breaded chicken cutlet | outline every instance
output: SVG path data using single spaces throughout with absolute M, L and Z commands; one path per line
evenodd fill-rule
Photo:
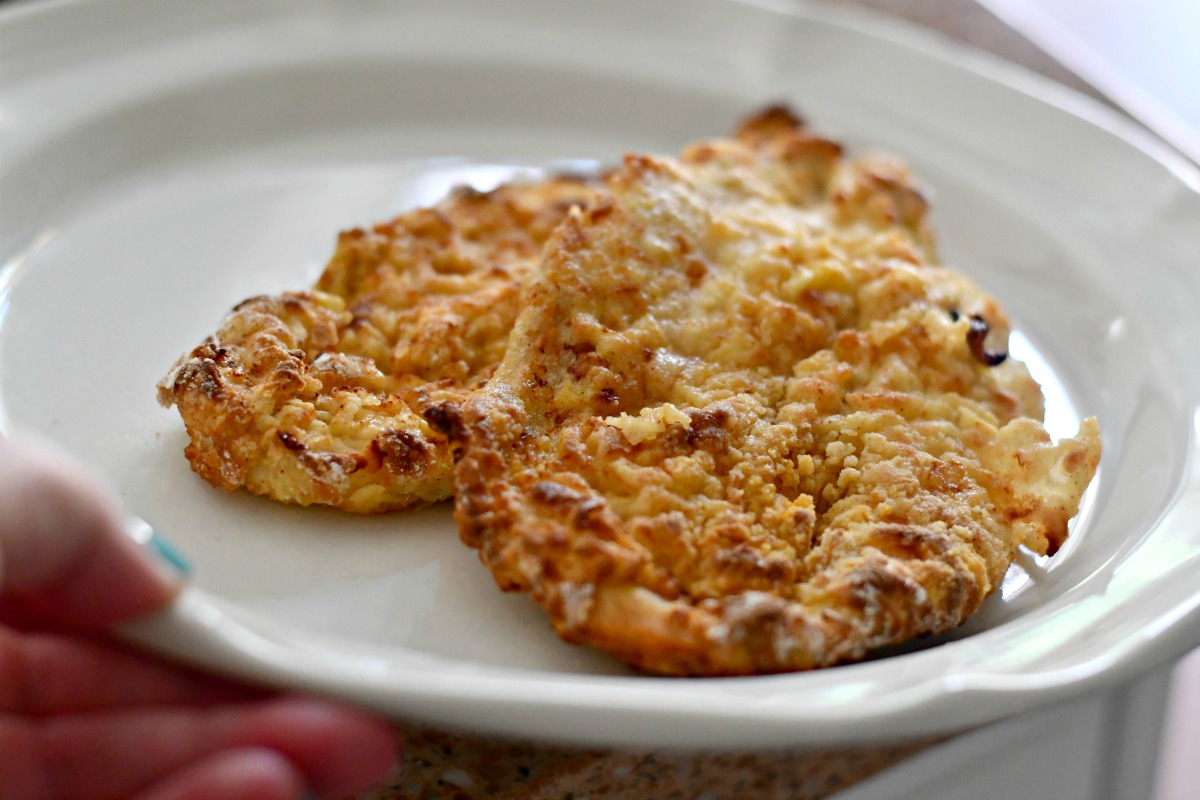
M 749 121 L 735 139 L 696 144 L 677 159 L 630 155 L 587 210 L 572 211 L 551 237 L 496 375 L 463 406 L 464 449 L 456 472 L 457 518 L 462 538 L 478 552 L 502 589 L 529 592 L 566 640 L 604 648 L 640 670 L 670 675 L 732 675 L 808 669 L 859 659 L 877 648 L 956 627 L 996 589 L 1020 545 L 1045 554 L 1058 549 L 1100 458 L 1097 424 L 1089 418 L 1075 437 L 1054 444 L 1041 426 L 1042 393 L 1023 365 L 1005 355 L 1008 321 L 998 304 L 965 276 L 935 264 L 925 223 L 926 205 L 901 166 L 873 159 L 847 160 L 837 144 L 810 133 L 782 108 Z
M 455 445 L 448 436 L 455 430 L 458 403 L 493 373 L 518 312 L 519 284 L 536 265 L 543 243 L 570 208 L 588 203 L 593 190 L 589 178 L 558 177 L 535 183 L 506 185 L 485 194 L 461 188 L 438 206 L 413 211 L 369 229 L 342 233 L 334 255 L 312 291 L 251 298 L 236 307 L 214 335 L 182 358 L 159 384 L 159 402 L 178 407 L 191 440 L 185 452 L 194 470 L 215 487 L 245 489 L 287 503 L 327 505 L 355 512 L 380 512 L 443 500 L 451 495 Z

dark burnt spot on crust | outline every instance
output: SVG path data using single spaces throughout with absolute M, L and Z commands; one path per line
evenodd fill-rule
M 837 160 L 843 156 L 845 148 L 839 143 L 819 135 L 801 134 L 786 140 L 783 150 L 784 156 L 790 161 L 801 161 L 805 163 L 820 162 L 826 167 L 831 168 Z
M 339 233 L 337 237 L 339 244 L 350 245 L 365 240 L 371 233 L 364 228 L 358 226 L 354 228 L 345 230 Z
M 969 327 L 966 337 L 968 347 L 973 357 L 979 362 L 988 366 L 997 366 L 1005 361 L 1009 354 L 1005 351 L 993 351 L 988 349 L 986 341 L 991 329 L 990 323 L 982 316 L 978 314 L 973 314 L 968 319 Z M 958 322 L 962 317 L 962 313 L 956 308 L 949 308 L 948 311 L 951 321 Z
M 293 451 L 304 451 L 307 447 L 300 438 L 291 433 L 282 430 L 277 432 L 277 437 L 284 447 Z
M 869 544 L 889 556 L 906 560 L 928 560 L 942 558 L 950 549 L 950 545 L 945 536 L 919 527 L 896 524 L 880 524 L 873 528 Z
M 729 420 L 729 413 L 726 409 L 717 407 L 688 411 L 691 420 L 691 424 L 686 433 L 686 440 L 689 445 L 703 449 L 722 450 L 728 446 L 729 434 L 725 427 Z
M 300 464 L 312 474 L 322 479 L 326 479 L 335 474 L 350 474 L 366 466 L 369 460 L 358 454 L 346 454 L 315 451 L 307 446 L 299 435 L 281 430 L 276 432 L 276 437 L 285 448 L 295 454 Z
M 699 164 L 703 164 L 712 161 L 717 155 L 717 149 L 710 143 L 702 143 L 691 145 L 685 152 L 685 157 L 691 162 Z
M 619 396 L 615 390 L 610 387 L 604 387 L 597 393 L 597 399 L 602 403 L 609 406 L 615 406 L 619 404 L 620 400 Z
M 742 122 L 735 133 L 736 138 L 752 143 L 794 132 L 802 128 L 805 124 L 803 119 L 785 103 L 773 103 Z
M 428 447 L 417 434 L 405 430 L 387 430 L 378 435 L 370 444 L 369 449 L 386 467 L 399 474 L 412 474 L 429 462 L 431 454 Z
M 586 207 L 586 204 L 578 200 L 559 200 L 552 205 L 553 212 L 556 217 L 564 216 L 572 212 L 572 210 L 577 208 L 582 209 Z M 537 237 L 539 241 L 547 234 L 543 233 Z
M 1069 472 L 1074 472 L 1081 469 L 1088 456 L 1088 451 L 1085 447 L 1077 446 L 1069 450 L 1064 457 L 1062 462 L 1063 468 Z
M 489 193 L 478 189 L 471 184 L 456 184 L 451 190 L 450 195 L 453 199 L 462 201 L 471 202 L 478 200 L 482 200 L 488 197 Z
M 285 292 L 277 298 L 278 303 L 286 311 L 297 313 L 307 311 L 311 305 L 308 300 L 294 293 Z
M 568 371 L 576 380 L 583 381 L 588 373 L 593 369 L 610 370 L 609 362 L 596 353 L 593 349 L 576 355 L 575 359 L 568 365 Z M 586 345 L 580 346 L 586 349 Z
M 598 496 L 580 500 L 572 516 L 572 524 L 578 529 L 582 530 L 603 531 L 608 530 L 609 526 L 602 513 L 606 505 L 604 500 Z
M 585 493 L 554 480 L 543 480 L 535 483 L 529 488 L 529 495 L 534 502 L 548 509 L 548 513 L 568 529 L 580 532 L 587 532 L 604 540 L 611 540 L 619 526 L 603 498 Z M 550 540 L 564 546 L 571 540 L 563 530 L 556 530 Z M 579 540 L 575 545 L 585 549 L 590 546 L 585 540 Z
M 273 390 L 281 394 L 299 391 L 305 387 L 305 375 L 307 368 L 299 358 L 288 354 L 288 358 L 277 363 L 270 371 L 265 384 Z M 256 374 L 262 374 L 264 370 L 255 369 Z
M 354 319 L 359 319 L 368 320 L 375 309 L 370 301 L 363 299 L 359 299 L 350 304 L 347 309 Z
M 724 548 L 715 555 L 714 562 L 721 567 L 722 576 L 735 580 L 738 584 L 769 591 L 772 585 L 780 583 L 792 583 L 796 581 L 797 562 L 781 554 L 762 553 L 748 542 L 742 542 L 735 545 Z
M 345 324 L 344 329 L 348 331 L 360 331 L 364 329 L 371 329 L 374 325 L 368 312 L 355 312 Z
M 198 353 L 203 352 L 205 358 L 209 358 L 216 364 L 224 364 L 231 361 L 229 350 L 226 348 L 211 341 L 204 344 L 194 352 L 194 356 Z
M 931 490 L 944 495 L 959 495 L 964 492 L 971 491 L 974 485 L 966 468 L 960 463 L 952 461 L 938 461 L 929 470 L 925 483 Z
M 582 341 L 563 345 L 566 349 L 578 357 L 590 353 L 595 352 L 595 346 L 592 342 Z
M 609 198 L 605 198 L 587 212 L 590 222 L 595 223 L 609 216 L 613 213 L 614 209 L 613 202 Z
M 875 633 L 889 639 L 903 632 L 912 616 L 912 609 L 919 606 L 914 601 L 920 587 L 880 565 L 868 562 L 857 567 L 847 576 L 845 584 L 846 592 L 844 600 L 848 607 L 857 611 L 863 619 L 871 621 L 876 629 Z
M 422 414 L 428 423 L 435 429 L 452 439 L 461 438 L 463 434 L 462 415 L 458 405 L 450 402 L 444 402 L 425 409 Z
M 990 325 L 981 315 L 972 315 L 970 319 L 970 325 L 967 335 L 967 343 L 973 357 L 981 363 L 987 366 L 996 366 L 1002 363 L 1007 359 L 1008 353 L 1004 351 L 995 351 L 988 349 L 986 340 L 990 331 Z
M 556 481 L 545 480 L 534 483 L 530 490 L 531 495 L 535 501 L 544 505 L 555 506 L 578 502 L 582 497 L 580 493 Z
M 242 311 L 244 309 L 252 305 L 270 302 L 271 298 L 266 295 L 259 294 L 245 299 L 235 305 L 232 310 L 234 312 Z
M 413 235 L 427 238 L 434 242 L 447 243 L 455 230 L 454 221 L 442 210 L 438 208 L 425 208 L 414 211 L 407 219 L 407 226 Z
M 190 388 L 213 401 L 223 401 L 229 396 L 218 365 L 219 361 L 211 356 L 197 354 L 201 348 L 197 348 L 191 359 L 180 367 L 172 384 L 172 391 L 177 397 L 187 393 Z

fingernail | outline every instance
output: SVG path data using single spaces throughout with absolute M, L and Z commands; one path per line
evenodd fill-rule
M 186 558 L 168 541 L 143 520 L 139 519 L 133 519 L 127 525 L 127 530 L 130 536 L 148 553 L 159 563 L 166 566 L 172 571 L 182 576 L 186 576 L 191 573 L 192 567 Z

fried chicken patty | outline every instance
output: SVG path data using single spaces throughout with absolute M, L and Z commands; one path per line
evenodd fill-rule
M 288 503 L 328 505 L 355 512 L 381 512 L 445 499 L 451 495 L 455 446 L 451 440 L 459 402 L 492 375 L 518 312 L 519 284 L 535 266 L 543 243 L 570 208 L 587 203 L 593 190 L 587 178 L 557 177 L 538 183 L 505 185 L 486 194 L 462 188 L 437 207 L 416 210 L 369 229 L 342 233 L 334 255 L 312 291 L 251 298 L 236 307 L 214 335 L 180 359 L 159 384 L 159 402 L 178 407 L 191 440 L 185 452 L 194 470 L 215 487 L 241 488 Z
M 1100 447 L 1096 421 L 1086 420 L 1076 438 L 1053 443 L 1041 425 L 1042 393 L 1023 365 L 1003 355 L 1009 324 L 1000 306 L 964 275 L 937 265 L 926 226 L 926 206 L 903 167 L 889 161 L 844 158 L 840 146 L 808 131 L 782 108 L 749 121 L 736 138 L 693 145 L 678 159 L 630 155 L 587 209 L 572 211 L 551 237 L 496 375 L 463 405 L 464 450 L 455 473 L 459 530 L 505 590 L 530 592 L 564 639 L 604 648 L 642 671 L 680 675 L 726 675 L 809 669 L 862 658 L 875 648 L 954 628 L 995 590 L 1021 544 L 1040 554 L 1057 550 L 1099 461 Z

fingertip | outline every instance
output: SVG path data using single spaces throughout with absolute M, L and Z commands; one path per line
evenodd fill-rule
M 166 574 L 126 535 L 116 499 L 98 478 L 76 462 L 47 447 L 0 439 L 0 567 L 0 592 L 19 599 L 37 614 L 57 622 L 88 627 L 101 627 L 155 610 L 168 603 L 181 585 Z
M 317 698 L 297 697 L 289 700 L 301 714 L 310 716 L 315 726 L 331 733 L 336 732 L 336 747 L 327 747 L 312 772 L 306 771 L 310 785 L 317 796 L 335 798 L 354 795 L 376 786 L 399 771 L 402 764 L 402 756 L 394 726 L 383 718 L 363 710 Z
M 264 748 L 242 748 L 220 752 L 189 766 L 180 772 L 155 784 L 137 795 L 133 800 L 238 800 L 308 800 L 312 795 L 307 791 L 302 773 L 280 753 Z
M 368 712 L 317 698 L 290 696 L 265 702 L 258 712 L 241 723 L 240 739 L 276 749 L 285 754 L 304 772 L 309 785 L 317 797 L 331 798 L 351 796 L 378 785 L 398 772 L 401 764 L 401 754 L 393 726 L 385 720 Z

